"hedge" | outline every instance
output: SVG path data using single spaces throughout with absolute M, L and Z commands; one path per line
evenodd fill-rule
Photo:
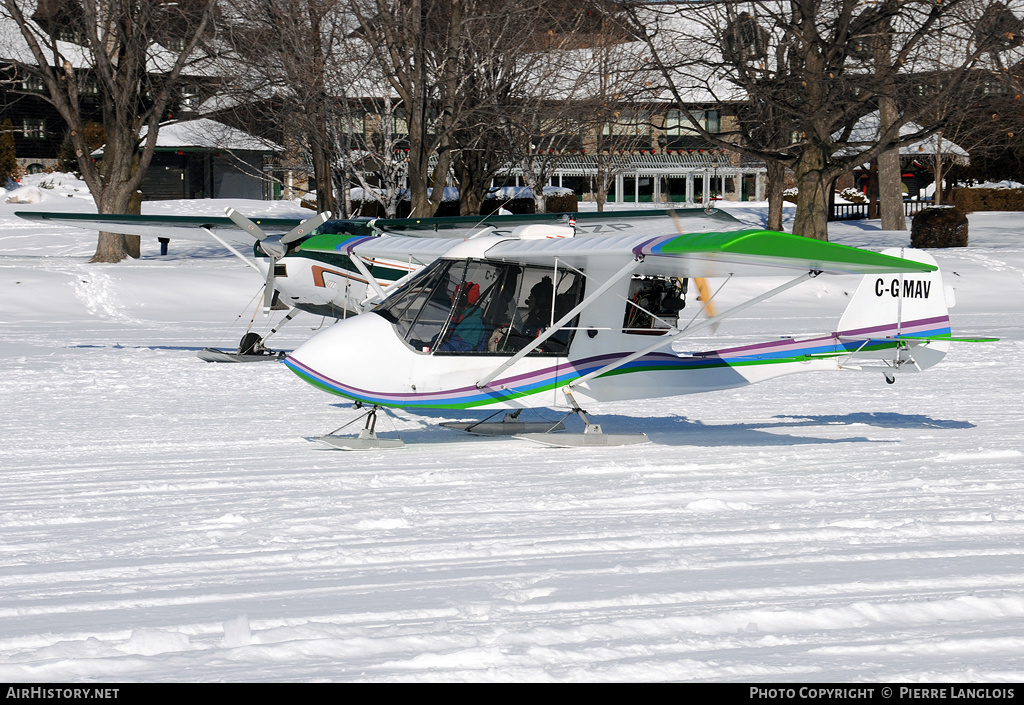
M 961 210 L 966 213 L 978 211 L 1024 211 L 1024 189 L 978 188 L 957 188 L 952 190 L 951 197 L 952 202 Z

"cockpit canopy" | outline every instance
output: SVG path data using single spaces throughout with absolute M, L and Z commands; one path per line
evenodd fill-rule
M 584 278 L 581 272 L 564 267 L 544 267 L 476 260 L 441 260 L 425 268 L 373 310 L 391 322 L 400 338 L 417 352 L 435 354 L 491 354 L 510 355 L 529 345 L 545 330 L 576 306 L 583 298 Z M 567 355 L 573 336 L 577 320 L 573 319 L 529 355 Z

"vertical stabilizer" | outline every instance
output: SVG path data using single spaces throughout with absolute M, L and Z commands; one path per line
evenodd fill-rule
M 943 357 L 949 346 L 948 341 L 935 339 L 950 336 L 950 326 L 947 307 L 947 294 L 944 288 L 940 270 L 929 273 L 871 274 L 863 277 L 854 296 L 839 322 L 838 335 L 842 338 L 882 340 L 905 337 L 914 343 L 914 357 L 919 369 L 934 365 Z M 936 265 L 935 259 L 925 251 L 907 248 L 893 248 L 882 253 L 919 262 Z

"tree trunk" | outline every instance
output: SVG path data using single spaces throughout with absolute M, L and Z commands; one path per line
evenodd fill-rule
M 473 189 L 464 194 L 462 182 L 460 181 L 459 191 L 460 195 L 460 215 L 481 215 L 484 201 L 484 197 L 477 189 Z
M 317 188 L 317 212 L 329 211 L 333 213 L 337 213 L 337 203 L 334 191 L 334 183 L 331 160 L 329 154 L 322 144 L 324 137 L 319 138 L 314 137 L 311 145 L 312 159 Z
M 604 212 L 607 198 L 607 192 L 604 181 L 599 170 L 599 172 L 595 180 L 595 195 L 597 203 L 597 212 Z
M 832 178 L 826 173 L 824 152 L 821 148 L 810 146 L 802 154 L 795 167 L 798 190 L 798 200 L 793 232 L 798 235 L 824 241 L 828 241 L 827 222 L 827 190 Z
M 906 230 L 906 225 L 903 204 L 901 172 L 900 168 L 899 147 L 897 146 L 880 153 L 878 157 L 878 186 L 880 206 L 881 226 L 882 230 Z M 879 99 L 880 117 L 880 134 L 884 134 L 898 119 L 898 112 L 892 98 L 883 97 Z
M 127 183 L 106 183 L 96 198 L 98 214 L 105 215 L 131 213 L 132 199 L 135 192 Z M 127 236 L 118 233 L 100 232 L 96 250 L 89 262 L 94 263 L 114 263 L 119 262 L 128 257 L 130 252 Z
M 459 190 L 459 215 L 480 215 L 489 186 L 489 178 L 485 179 L 485 169 L 477 152 L 461 152 L 453 161 L 454 170 Z
M 941 131 L 936 134 L 936 141 L 937 147 L 932 169 L 935 185 L 933 200 L 934 205 L 943 205 L 943 180 L 944 168 L 942 156 L 942 133 Z
M 769 161 L 766 163 L 767 175 L 766 173 L 767 185 L 768 215 L 766 229 L 774 231 L 783 232 L 783 210 L 784 200 L 783 196 L 785 172 L 785 166 L 779 162 Z

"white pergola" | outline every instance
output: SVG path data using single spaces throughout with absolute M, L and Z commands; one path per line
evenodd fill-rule
M 651 202 L 677 201 L 683 196 L 687 204 L 708 203 L 715 192 L 730 200 L 739 200 L 742 190 L 741 181 L 746 178 L 752 180 L 754 187 L 754 200 L 763 200 L 766 169 L 763 163 L 744 161 L 736 164 L 723 150 L 701 150 L 682 150 L 665 153 L 632 153 L 617 155 L 603 155 L 571 154 L 563 159 L 554 173 L 550 185 L 563 187 L 565 178 L 575 177 L 592 178 L 597 176 L 601 159 L 614 173 L 614 185 L 609 195 L 609 202 L 639 202 L 642 179 L 652 179 Z M 685 180 L 685 191 L 665 194 L 666 179 Z M 520 185 L 522 169 L 509 167 L 505 174 L 516 179 L 516 185 Z M 726 188 L 729 179 L 733 180 L 733 189 Z M 627 182 L 631 182 L 631 189 L 627 189 Z

